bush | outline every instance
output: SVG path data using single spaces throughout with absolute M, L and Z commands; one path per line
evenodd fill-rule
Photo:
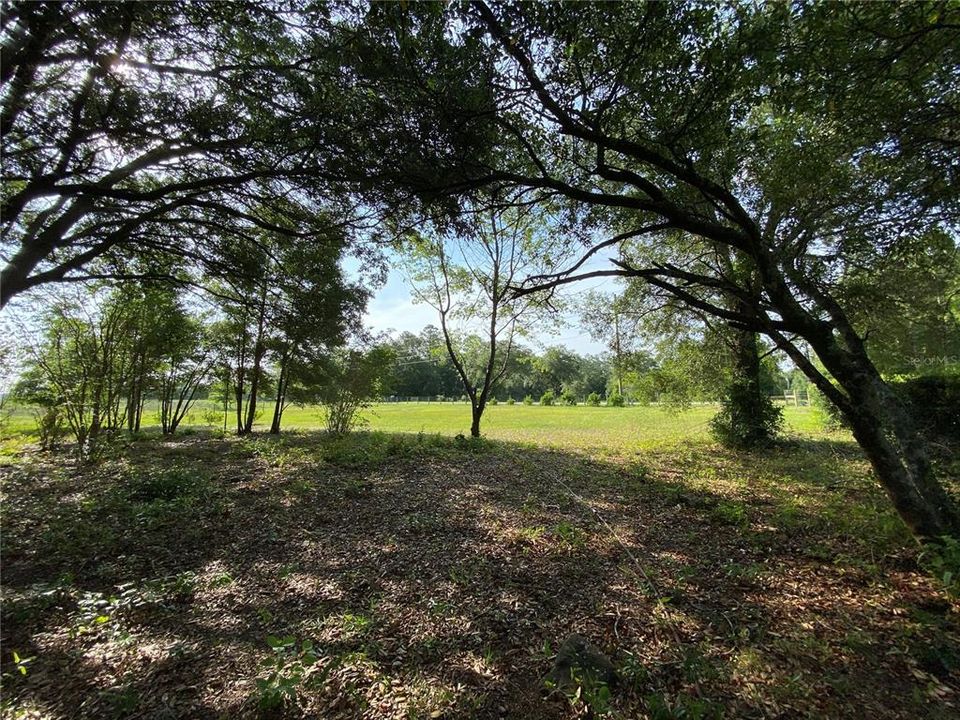
M 490 405 L 497 405 L 498 401 L 496 397 L 492 397 L 488 400 L 487 404 Z
M 574 406 L 578 403 L 574 394 L 568 390 L 564 390 L 560 397 L 561 404 L 570 406 Z
M 943 375 L 941 376 L 927 376 L 901 380 L 891 383 L 893 389 L 903 401 L 911 407 L 923 433 L 930 439 L 956 442 L 960 441 L 960 413 L 956 412 L 960 404 L 960 375 Z
M 955 412 L 960 403 L 960 376 L 942 375 L 891 380 L 889 384 L 896 395 L 910 407 L 922 433 L 930 440 L 957 443 L 960 439 L 960 413 Z M 811 402 L 823 426 L 828 429 L 837 429 L 849 426 L 839 409 L 811 385 L 809 392 Z
M 607 399 L 607 405 L 613 407 L 623 407 L 625 404 L 625 400 L 624 396 L 618 393 L 611 393 Z
M 837 430 L 848 426 L 844 418 L 838 408 L 821 392 L 812 384 L 808 389 L 808 395 L 810 403 L 819 422 L 822 427 L 827 430 Z
M 515 401 L 513 397 L 511 397 L 507 399 L 506 404 L 511 406 L 515 404 Z
M 782 409 L 774 404 L 770 398 L 758 392 L 756 384 L 749 381 L 735 380 L 731 384 L 721 402 L 721 409 L 710 422 L 711 431 L 715 439 L 726 447 L 737 449 L 752 449 L 770 444 L 777 436 L 783 425 Z
M 588 395 L 586 399 L 586 404 L 590 406 L 600 406 L 600 397 L 597 393 L 593 392 Z
M 532 405 L 534 401 L 531 395 L 530 396 L 529 394 L 524 397 L 522 401 L 524 405 Z
M 55 449 L 66 433 L 63 416 L 58 407 L 44 407 L 34 411 L 41 449 L 45 451 Z
M 548 390 L 540 397 L 540 406 L 553 406 L 555 403 L 555 395 L 552 390 Z
M 326 381 L 319 394 L 324 411 L 327 430 L 332 436 L 346 434 L 365 421 L 358 414 L 359 410 L 369 406 L 372 400 L 380 396 L 387 369 L 392 361 L 392 356 L 387 348 L 378 347 L 365 352 L 354 350 L 343 352 L 329 361 L 326 373 Z
M 919 558 L 920 565 L 940 582 L 947 593 L 955 598 L 960 598 L 960 541 L 950 536 L 942 536 L 937 541 L 929 543 L 924 549 Z

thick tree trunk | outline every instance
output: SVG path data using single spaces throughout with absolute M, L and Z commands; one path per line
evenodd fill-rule
M 732 328 L 730 345 L 732 353 L 732 376 L 723 399 L 723 409 L 714 422 L 714 430 L 723 429 L 719 437 L 725 444 L 742 449 L 750 449 L 768 445 L 774 438 L 778 413 L 771 400 L 763 394 L 760 379 L 761 365 L 757 333 L 751 331 Z
M 879 376 L 871 377 L 867 375 L 853 387 L 846 387 L 852 402 L 844 413 L 850 424 L 855 437 L 869 459 L 878 477 L 900 516 L 920 541 L 933 541 L 945 535 L 960 537 L 960 514 L 955 503 L 938 481 L 931 466 L 925 443 L 909 410 Z
M 944 535 L 960 538 L 960 514 L 955 501 L 938 481 L 930 463 L 927 442 L 919 430 L 912 412 L 884 381 L 870 360 L 861 342 L 851 335 L 845 348 L 840 345 L 833 333 L 821 333 L 810 338 L 811 345 L 842 391 L 838 390 L 807 362 L 804 371 L 821 391 L 836 404 L 851 426 L 854 436 L 869 460 L 879 481 L 901 518 L 920 542 L 935 542 Z M 793 356 L 795 360 L 803 361 L 802 357 Z

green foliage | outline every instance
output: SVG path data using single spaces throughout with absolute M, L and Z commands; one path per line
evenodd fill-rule
M 506 402 L 506 404 L 511 406 L 515 404 L 515 400 L 513 397 L 509 397 Z
M 343 435 L 354 429 L 363 420 L 358 415 L 359 410 L 370 405 L 372 401 L 381 395 L 393 358 L 392 350 L 385 346 L 377 346 L 365 352 L 355 350 L 347 351 L 332 359 L 327 365 L 324 384 L 319 394 L 324 407 L 327 431 L 333 435 Z
M 524 405 L 530 406 L 534 404 L 534 400 L 532 396 L 528 394 L 524 396 L 523 401 L 522 401 Z
M 623 407 L 625 404 L 625 399 L 623 395 L 614 392 L 607 395 L 607 406 L 614 407 Z
M 606 717 L 612 712 L 611 699 L 611 691 L 608 683 L 595 677 L 592 673 L 582 671 L 576 667 L 571 667 L 568 681 L 561 683 L 559 687 L 549 678 L 544 681 L 545 686 L 550 690 L 560 690 L 574 709 L 580 711 L 585 709 L 590 717 Z
M 149 503 L 157 500 L 170 501 L 195 492 L 203 486 L 204 482 L 203 478 L 184 468 L 171 468 L 157 471 L 150 471 L 135 477 L 128 485 L 129 498 L 137 502 Z
M 601 398 L 599 394 L 594 392 L 589 394 L 586 399 L 586 404 L 589 406 L 593 406 L 595 407 L 601 405 Z
M 960 442 L 960 374 L 942 374 L 895 380 L 891 383 L 894 390 L 909 406 L 921 428 L 930 439 L 952 443 Z
M 561 405 L 574 406 L 578 403 L 575 395 L 570 391 L 565 389 L 561 394 L 559 399 Z
M 295 705 L 298 700 L 298 695 L 311 670 L 319 660 L 312 641 L 304 640 L 300 643 L 292 636 L 278 637 L 268 636 L 266 641 L 271 649 L 271 655 L 262 661 L 263 675 L 256 679 L 257 696 L 260 707 L 266 710 L 277 709 L 286 705 Z
M 555 395 L 552 390 L 548 390 L 541 395 L 539 403 L 542 406 L 553 406 L 555 403 Z
M 943 585 L 944 589 L 955 598 L 960 598 L 960 540 L 950 536 L 942 536 L 935 541 L 927 544 L 920 556 L 920 564 Z
M 710 423 L 712 435 L 724 446 L 736 449 L 747 450 L 769 445 L 782 429 L 783 423 L 782 409 L 774 404 L 770 398 L 762 394 L 754 381 L 748 379 L 734 378 L 722 400 L 720 410 Z
M 646 698 L 650 720 L 719 720 L 724 717 L 723 708 L 717 704 L 705 699 L 683 694 L 676 696 L 671 703 L 664 694 L 650 694 Z

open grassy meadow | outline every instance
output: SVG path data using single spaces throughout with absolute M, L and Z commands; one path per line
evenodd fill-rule
M 920 566 L 917 549 L 876 484 L 859 450 L 845 433 L 823 433 L 807 408 L 786 408 L 787 438 L 769 450 L 748 455 L 721 449 L 706 432 L 712 407 L 671 416 L 656 408 L 494 406 L 487 411 L 484 440 L 463 438 L 470 417 L 465 404 L 384 404 L 368 410 L 369 431 L 334 439 L 319 431 L 317 410 L 291 408 L 287 421 L 301 430 L 236 438 L 196 426 L 170 439 L 153 432 L 115 442 L 97 460 L 79 463 L 69 449 L 41 454 L 23 423 L 4 440 L 3 497 L 2 714 L 10 718 L 657 718 L 952 718 L 960 702 L 960 633 L 957 604 Z M 574 632 L 586 638 L 614 663 L 615 680 L 573 675 L 559 686 L 551 678 L 561 643 Z
M 547 406 L 499 403 L 485 409 L 482 432 L 487 438 L 562 448 L 590 449 L 597 452 L 609 453 L 673 443 L 679 440 L 709 440 L 708 423 L 716 411 L 715 405 L 697 406 L 683 412 L 669 412 L 654 406 L 608 407 L 575 406 Z M 377 403 L 363 410 L 360 428 L 371 431 L 452 435 L 469 434 L 471 408 L 465 403 L 404 403 Z M 198 402 L 186 417 L 182 426 L 190 431 L 223 430 L 223 410 L 208 402 Z M 316 406 L 291 406 L 284 412 L 284 429 L 303 431 L 323 429 L 323 409 Z M 791 433 L 823 434 L 817 412 L 811 407 L 788 407 L 784 409 L 785 425 Z M 36 422 L 29 408 L 16 408 L 7 426 L 6 434 L 12 437 L 33 432 Z M 147 404 L 142 421 L 147 432 L 156 431 L 159 426 L 154 406 Z M 271 405 L 266 403 L 255 427 L 261 432 L 269 428 Z M 232 411 L 227 418 L 228 432 L 235 426 Z

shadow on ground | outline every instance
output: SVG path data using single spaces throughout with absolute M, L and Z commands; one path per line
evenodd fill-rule
M 915 551 L 878 491 L 860 454 L 847 442 L 799 441 L 756 455 L 736 455 L 706 443 L 691 443 L 615 461 L 501 443 L 412 435 L 361 434 L 341 439 L 307 433 L 277 437 L 152 439 L 121 445 L 95 465 L 76 465 L 68 457 L 29 453 L 4 470 L 3 625 L 4 716 L 35 712 L 47 717 L 175 717 L 560 718 L 609 711 L 612 717 L 950 717 L 960 688 L 957 610 L 917 569 Z M 609 692 L 584 680 L 577 694 L 548 693 L 543 682 L 559 643 L 573 631 L 586 636 L 614 660 L 622 682 Z

